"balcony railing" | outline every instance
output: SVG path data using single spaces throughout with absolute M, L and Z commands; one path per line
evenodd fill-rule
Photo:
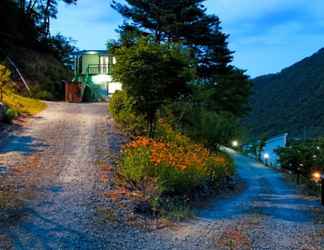
M 88 65 L 88 72 L 86 72 L 90 75 L 94 75 L 103 74 L 109 75 L 111 74 L 111 70 L 110 65 L 106 64 L 92 64 Z

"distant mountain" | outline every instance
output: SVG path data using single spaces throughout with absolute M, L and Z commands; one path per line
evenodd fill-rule
M 242 122 L 250 128 L 251 135 L 258 136 L 264 134 L 268 136 L 276 135 L 287 131 L 291 136 L 300 138 L 324 135 L 324 48 L 313 55 L 283 70 L 279 73 L 262 76 L 254 79 L 253 95 L 250 100 L 252 111 L 248 117 Z

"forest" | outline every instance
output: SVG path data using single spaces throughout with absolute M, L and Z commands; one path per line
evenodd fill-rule
M 8 67 L 12 72 L 12 76 L 19 84 L 20 80 L 12 66 L 7 60 L 12 60 L 23 74 L 30 86 L 32 96 L 38 98 L 55 100 L 63 98 L 63 89 L 62 80 L 68 80 L 72 79 L 71 66 L 73 63 L 73 54 L 77 49 L 73 44 L 72 39 L 65 37 L 61 34 L 51 34 L 50 30 L 51 20 L 57 17 L 58 10 L 57 8 L 60 1 L 52 0 L 21 0 L 17 1 L 9 0 L 2 0 L 0 3 L 0 15 L 2 20 L 0 27 L 0 61 Z M 76 4 L 76 1 L 65 0 L 66 4 Z M 28 94 L 24 88 L 20 87 L 19 89 L 22 94 Z
M 323 97 L 324 93 L 324 75 L 323 71 L 324 63 L 324 50 L 322 49 L 316 53 L 289 67 L 276 74 L 272 74 L 258 77 L 253 80 L 253 94 L 250 99 L 251 111 L 248 117 L 243 120 L 243 125 L 249 126 L 252 136 L 257 137 L 264 135 L 269 137 L 288 132 L 291 138 L 297 138 L 301 139 L 314 138 L 323 135 L 324 131 L 323 125 L 324 123 L 324 101 Z

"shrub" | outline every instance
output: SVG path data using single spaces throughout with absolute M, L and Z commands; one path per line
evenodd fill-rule
M 18 113 L 12 109 L 9 108 L 5 111 L 4 116 L 4 122 L 8 123 L 12 123 L 12 122 L 18 115 Z
M 21 96 L 11 91 L 6 91 L 4 97 L 4 104 L 5 104 L 13 110 L 19 113 L 24 113 L 30 115 L 34 115 L 40 112 L 46 108 L 47 107 L 46 103 L 42 102 L 38 100 Z
M 146 123 L 143 115 L 137 114 L 134 110 L 134 101 L 131 97 L 127 96 L 126 91 L 118 91 L 114 93 L 109 102 L 109 110 L 112 115 L 114 119 L 122 128 L 126 132 L 133 135 L 142 135 L 146 133 Z
M 232 161 L 226 156 L 222 154 L 215 154 L 211 153 L 201 145 L 193 143 L 183 135 L 177 134 L 174 139 L 167 138 L 167 142 L 160 139 L 151 139 L 144 137 L 140 137 L 131 142 L 124 147 L 119 170 L 121 175 L 130 183 L 138 187 L 149 179 L 153 182 L 155 186 L 154 190 L 158 190 L 157 194 L 161 197 L 166 196 L 191 196 L 193 192 L 206 187 L 211 189 L 216 188 L 223 178 L 227 176 L 232 175 L 234 171 Z M 157 197 L 150 197 L 147 199 L 153 199 Z
M 0 99 L 1 103 L 3 100 L 5 89 L 6 88 L 8 88 L 8 86 L 11 81 L 10 77 L 11 73 L 7 67 L 1 64 L 0 65 Z

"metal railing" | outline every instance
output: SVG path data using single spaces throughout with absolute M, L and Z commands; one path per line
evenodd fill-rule
M 88 65 L 87 73 L 90 75 L 105 74 L 107 75 L 111 73 L 110 66 L 111 65 L 105 64 L 92 64 Z

